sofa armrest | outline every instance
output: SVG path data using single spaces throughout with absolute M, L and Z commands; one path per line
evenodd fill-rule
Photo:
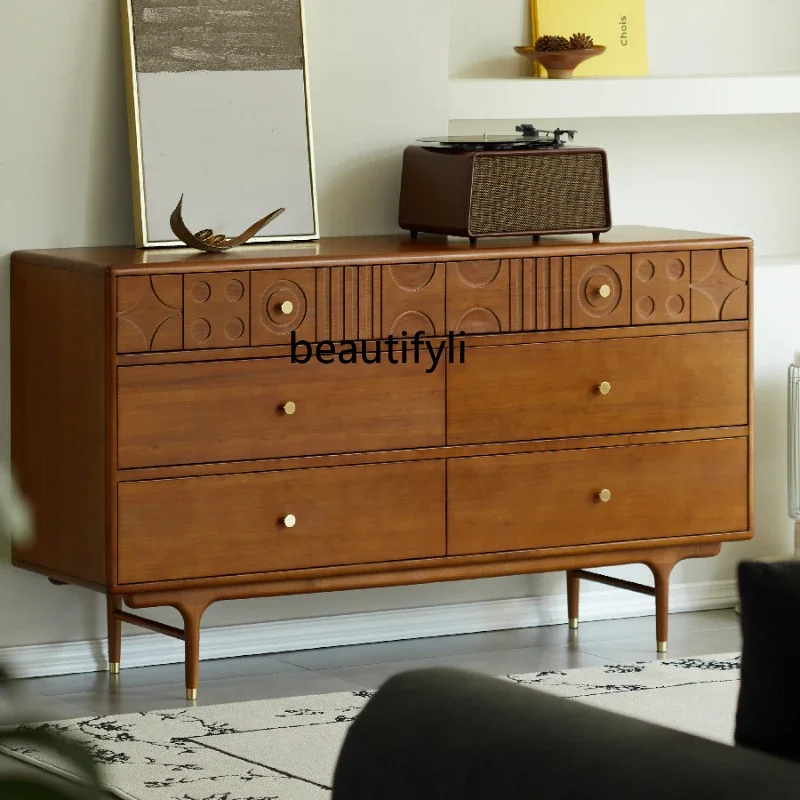
M 751 750 L 727 746 L 500 680 L 459 670 L 435 668 L 402 673 L 388 680 L 367 704 L 349 730 L 336 767 L 332 800 L 530 800 L 534 798 L 569 800 L 630 797 L 652 800 L 683 798 L 724 798 L 731 800 L 763 798 L 800 798 L 800 766 Z

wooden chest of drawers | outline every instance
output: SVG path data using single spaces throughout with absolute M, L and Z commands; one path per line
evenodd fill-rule
M 217 600 L 566 570 L 570 624 L 577 625 L 579 579 L 596 580 L 656 596 L 658 648 L 666 648 L 669 572 L 681 558 L 716 555 L 723 542 L 752 537 L 752 243 L 750 239 L 641 228 L 616 228 L 595 244 L 582 237 L 482 242 L 478 247 L 441 238 L 367 237 L 288 246 L 246 248 L 221 256 L 121 248 L 19 252 L 12 259 L 12 457 L 24 489 L 35 505 L 38 537 L 33 547 L 15 552 L 16 565 L 108 595 L 110 664 L 119 669 L 121 622 L 136 624 L 185 640 L 188 697 L 197 695 L 200 617 Z M 637 561 L 653 570 L 655 587 L 642 587 L 585 570 Z M 184 629 L 173 628 L 123 610 L 170 605 L 182 612 Z

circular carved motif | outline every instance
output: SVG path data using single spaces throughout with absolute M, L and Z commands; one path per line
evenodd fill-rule
M 652 261 L 647 260 L 639 264 L 636 271 L 638 279 L 642 282 L 647 282 L 651 280 L 655 273 L 655 267 Z
M 210 285 L 204 281 L 198 281 L 193 286 L 191 290 L 191 297 L 195 303 L 202 304 L 209 300 L 211 293 Z
M 207 319 L 199 318 L 192 323 L 190 330 L 190 333 L 193 339 L 197 342 L 202 342 L 209 338 L 211 331 L 211 326 Z
M 410 292 L 416 292 L 422 290 L 433 278 L 435 271 L 435 264 L 406 264 L 393 266 L 389 268 L 389 273 L 396 284 L 400 289 Z
M 240 301 L 243 297 L 245 292 L 245 288 L 243 283 L 236 279 L 232 279 L 225 288 L 224 293 L 227 300 L 232 303 Z
M 601 318 L 609 315 L 616 309 L 620 302 L 622 294 L 622 286 L 618 275 L 613 269 L 604 265 L 599 265 L 586 271 L 583 276 L 577 290 L 577 300 L 583 312 L 592 317 Z M 611 290 L 607 297 L 603 297 L 600 290 L 604 286 L 609 286 Z
M 649 317 L 654 313 L 655 305 L 653 298 L 649 296 L 643 296 L 638 301 L 636 306 L 638 315 L 643 318 Z
M 431 319 L 424 313 L 417 311 L 407 311 L 400 315 L 394 322 L 390 331 L 390 335 L 397 337 L 401 337 L 404 330 L 407 336 L 412 336 L 418 331 L 423 331 L 423 334 L 430 336 L 435 335 L 435 326 Z
M 682 296 L 677 294 L 673 294 L 666 300 L 666 309 L 669 314 L 674 317 L 679 316 L 683 311 L 685 307 L 685 302 Z
M 464 313 L 458 321 L 455 327 L 456 331 L 468 334 L 485 333 L 498 333 L 502 331 L 502 326 L 497 316 L 489 309 L 482 307 L 475 307 Z
M 465 262 L 457 264 L 457 271 L 461 279 L 466 285 L 476 289 L 485 287 L 492 283 L 498 276 L 500 269 L 500 263 L 489 261 L 475 261 L 473 262 Z
M 264 289 L 261 296 L 261 322 L 268 331 L 277 334 L 287 334 L 296 329 L 303 323 L 307 310 L 307 301 L 304 292 L 296 283 L 286 280 L 279 280 Z M 292 311 L 288 314 L 284 312 L 282 307 L 287 301 L 291 303 Z
M 226 336 L 229 340 L 234 341 L 238 340 L 244 335 L 245 327 L 244 321 L 237 317 L 232 317 L 225 323 L 224 330 Z
M 685 264 L 680 258 L 674 258 L 669 261 L 666 267 L 666 272 L 669 279 L 674 280 L 680 279 L 685 274 Z

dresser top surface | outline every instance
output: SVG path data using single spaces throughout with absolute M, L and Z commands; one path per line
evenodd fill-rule
M 196 272 L 278 266 L 292 268 L 346 264 L 394 263 L 491 258 L 523 258 L 601 254 L 625 251 L 750 246 L 750 238 L 643 226 L 617 226 L 600 236 L 600 242 L 593 243 L 590 235 L 544 236 L 536 243 L 529 237 L 518 238 L 502 237 L 480 239 L 474 246 L 466 239 L 422 234 L 415 242 L 408 234 L 350 237 L 329 237 L 314 241 L 248 245 L 224 254 L 204 254 L 185 248 L 138 249 L 133 247 L 96 247 L 17 251 L 12 256 L 13 261 L 78 271 L 103 273 L 111 269 L 116 274 L 142 274 L 167 271 Z

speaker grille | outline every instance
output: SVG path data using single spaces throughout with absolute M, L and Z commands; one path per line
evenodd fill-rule
M 497 154 L 477 156 L 474 161 L 469 227 L 471 235 L 523 232 L 589 230 L 606 228 L 609 224 L 609 214 L 606 201 L 604 160 L 601 153 L 578 153 L 566 152 L 516 155 Z

